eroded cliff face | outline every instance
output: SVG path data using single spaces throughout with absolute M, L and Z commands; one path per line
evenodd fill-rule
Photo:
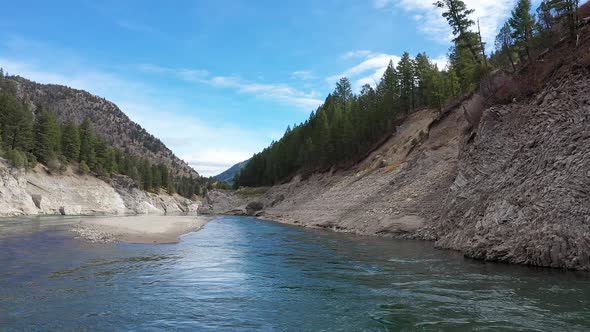
M 451 188 L 446 212 L 435 224 L 437 245 L 462 251 L 468 256 L 487 260 L 555 267 L 590 269 L 590 71 L 588 65 L 575 63 L 572 67 L 564 67 L 555 74 L 555 78 L 539 93 L 529 100 L 490 108 L 485 111 L 477 129 L 471 137 L 467 137 L 459 159 L 457 176 Z
M 189 212 L 196 212 L 199 203 L 177 195 L 147 193 L 139 189 L 126 177 L 116 177 L 109 183 L 95 177 L 78 175 L 68 171 L 61 175 L 51 175 L 40 165 L 31 171 L 18 170 L 11 167 L 4 161 L 0 161 L 0 217 L 10 216 L 55 214 L 75 215 L 132 214 L 155 214 Z

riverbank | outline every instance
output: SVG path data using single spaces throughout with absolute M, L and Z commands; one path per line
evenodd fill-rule
M 170 194 L 163 189 L 156 193 L 141 190 L 129 177 L 117 175 L 107 179 L 100 178 L 90 175 L 79 174 L 68 168 L 61 174 L 53 174 L 40 163 L 33 170 L 16 169 L 0 157 L 0 217 L 30 216 L 39 215 L 109 215 L 152 214 L 189 213 L 196 212 L 200 203 L 198 200 L 191 200 L 176 194 Z
M 83 219 L 77 224 L 73 226 L 72 230 L 79 237 L 92 242 L 119 242 L 153 244 L 177 243 L 181 235 L 200 230 L 211 218 L 196 216 L 127 216 L 125 217 L 104 217 Z

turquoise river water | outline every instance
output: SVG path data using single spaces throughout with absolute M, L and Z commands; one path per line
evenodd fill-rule
M 590 274 L 586 273 L 487 263 L 467 259 L 458 253 L 433 249 L 433 243 L 364 237 L 298 228 L 244 217 L 220 217 L 207 224 L 201 231 L 185 235 L 180 243 L 160 245 L 118 244 L 91 244 L 75 238 L 67 229 L 67 224 L 79 222 L 79 218 L 46 217 L 38 218 L 0 220 L 0 331 L 338 331 L 478 331 L 563 331 L 590 330 Z

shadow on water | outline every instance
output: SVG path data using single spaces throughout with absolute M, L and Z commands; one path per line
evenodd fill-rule
M 590 274 L 488 263 L 465 259 L 459 253 L 437 250 L 427 242 L 362 237 L 319 230 L 310 230 L 242 217 L 221 217 L 206 225 L 201 231 L 184 236 L 182 242 L 168 245 L 90 244 L 75 239 L 65 230 L 68 224 L 80 220 L 66 218 L 14 220 L 0 226 L 0 276 L 0 322 L 10 330 L 228 330 L 333 331 L 442 330 L 584 330 L 590 328 Z

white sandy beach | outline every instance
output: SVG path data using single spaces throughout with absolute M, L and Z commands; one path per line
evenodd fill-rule
M 134 216 L 90 218 L 81 220 L 73 229 L 80 237 L 93 242 L 112 242 L 117 241 L 131 243 L 174 243 L 178 242 L 181 235 L 198 230 L 204 226 L 209 220 L 209 218 L 198 216 L 168 216 L 160 215 L 158 216 Z

